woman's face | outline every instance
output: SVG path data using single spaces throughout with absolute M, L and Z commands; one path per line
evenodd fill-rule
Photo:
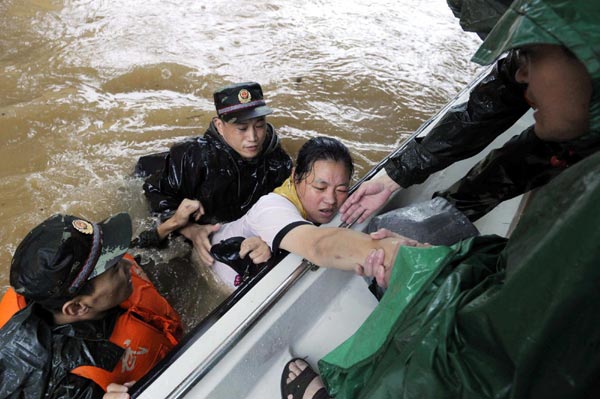
M 330 222 L 333 218 L 341 205 L 346 199 L 348 194 L 350 175 L 344 163 L 327 160 L 318 160 L 313 165 L 312 169 L 309 174 L 296 185 L 296 190 L 300 200 L 307 214 L 307 218 L 310 222 L 321 224 Z
M 534 45 L 525 47 L 519 50 L 520 62 L 515 78 L 518 82 L 527 84 L 526 97 L 531 106 L 535 110 L 534 115 L 535 123 L 534 130 L 537 136 L 542 140 L 559 142 L 574 139 L 588 132 L 589 128 L 589 111 L 592 88 L 591 78 L 583 64 L 558 45 Z

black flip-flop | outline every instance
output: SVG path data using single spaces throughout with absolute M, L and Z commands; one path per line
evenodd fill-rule
M 294 358 L 287 363 L 282 373 L 281 382 L 281 391 L 282 399 L 288 399 L 288 395 L 292 395 L 292 399 L 302 399 L 303 396 L 309 384 L 318 374 L 312 369 L 308 363 L 306 368 L 291 382 L 288 385 L 286 382 L 290 372 L 290 365 L 297 360 L 307 361 L 301 358 Z M 330 399 L 330 398 L 325 388 L 321 388 L 313 395 L 312 399 Z

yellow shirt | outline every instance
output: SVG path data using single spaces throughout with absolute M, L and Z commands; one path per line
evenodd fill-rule
M 289 200 L 298 210 L 304 219 L 308 218 L 307 217 L 306 211 L 305 211 L 296 191 L 296 189 L 291 176 L 284 181 L 282 185 L 274 190 L 273 192 L 282 196 Z

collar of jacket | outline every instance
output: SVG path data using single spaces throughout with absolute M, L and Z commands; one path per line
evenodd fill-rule
M 117 320 L 123 311 L 118 307 L 111 310 L 102 320 L 92 320 L 66 324 L 62 325 L 57 325 L 52 328 L 53 342 L 62 341 L 63 352 L 71 352 L 67 354 L 70 358 L 69 370 L 82 365 L 91 365 L 108 370 L 112 370 L 123 355 L 124 350 L 117 345 L 109 341 L 110 336 Z

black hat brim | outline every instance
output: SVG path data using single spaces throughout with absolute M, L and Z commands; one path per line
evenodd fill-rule
M 222 119 L 229 123 L 237 123 L 246 121 L 252 119 L 257 118 L 268 115 L 273 113 L 273 109 L 268 106 L 264 105 L 240 112 L 236 112 L 228 114 L 222 116 Z

